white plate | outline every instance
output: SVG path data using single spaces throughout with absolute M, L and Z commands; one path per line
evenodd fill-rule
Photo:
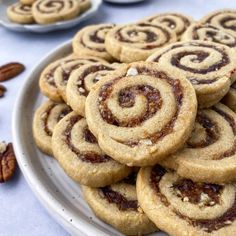
M 141 2 L 146 0 L 104 0 L 107 2 L 114 3 L 123 4 L 127 4 Z
M 38 83 L 38 79 L 41 72 L 49 63 L 71 52 L 71 40 L 56 49 L 43 59 L 33 70 L 25 82 L 17 100 L 14 110 L 13 117 L 13 143 L 18 163 L 28 183 L 35 194 L 44 206 L 59 223 L 72 235 L 90 235 L 117 236 L 121 234 L 108 225 L 96 218 L 83 199 L 79 185 L 67 176 L 54 159 L 47 156 L 40 152 L 34 144 L 31 125 L 34 111 L 42 102 L 45 99 L 39 90 Z M 157 233 L 158 236 L 164 236 L 164 233 Z
M 8 6 L 16 2 L 16 0 L 0 0 L 0 24 L 9 29 L 15 31 L 25 32 L 28 31 L 40 33 L 43 33 L 51 31 L 66 29 L 70 28 L 74 26 L 87 19 L 92 17 L 98 9 L 102 1 L 103 0 L 91 0 L 92 4 L 91 8 L 77 17 L 71 20 L 66 21 L 62 21 L 47 25 L 33 24 L 20 24 L 14 23 L 9 20 L 7 16 L 6 10 Z

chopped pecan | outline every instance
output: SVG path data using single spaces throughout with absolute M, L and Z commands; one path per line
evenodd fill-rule
M 12 143 L 7 144 L 3 142 L 1 143 L 0 144 L 0 183 L 6 182 L 7 181 L 13 176 L 17 165 L 15 156 Z
M 9 63 L 4 65 L 0 67 L 0 80 L 1 82 L 4 81 L 8 80 L 18 75 L 23 71 L 24 71 L 25 67 L 23 64 L 16 62 L 11 62 L 13 63 Z

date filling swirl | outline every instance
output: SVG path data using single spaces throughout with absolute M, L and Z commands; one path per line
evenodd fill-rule
M 140 23 L 136 25 L 130 25 L 122 27 L 115 32 L 115 36 L 119 42 L 130 43 L 131 48 L 132 47 L 136 47 L 140 49 L 147 50 L 158 48 L 163 46 L 170 42 L 171 39 L 172 41 L 172 35 L 169 31 L 169 30 L 164 27 L 160 25 L 154 25 L 147 23 Z
M 195 24 L 195 25 L 190 27 L 191 29 L 192 30 L 188 29 L 187 32 L 190 31 L 189 33 L 192 34 L 191 38 L 188 39 L 199 40 L 210 41 L 218 43 L 223 44 L 229 47 L 236 47 L 236 38 L 232 35 L 221 29 L 215 26 L 207 24 L 203 25 L 199 24 Z
M 193 227 L 200 227 L 204 232 L 210 233 L 219 230 L 224 227 L 231 225 L 236 220 L 236 195 L 235 186 L 231 185 L 221 185 L 201 183 L 194 182 L 190 180 L 181 178 L 172 172 L 169 172 L 157 164 L 151 171 L 149 183 L 155 191 L 159 200 L 167 207 L 178 217 L 182 220 L 186 221 Z M 186 210 L 191 208 L 192 206 L 192 211 Z
M 110 161 L 111 159 L 109 156 L 105 155 L 101 155 L 91 151 L 89 152 L 82 152 L 74 145 L 74 141 L 72 139 L 72 133 L 75 126 L 79 120 L 83 118 L 77 115 L 73 115 L 75 116 L 71 116 L 67 126 L 64 131 L 65 141 L 69 149 L 70 147 L 71 151 L 77 155 L 79 159 L 85 162 L 94 163 L 102 163 Z M 96 138 L 93 135 L 89 130 L 87 127 L 83 130 L 83 137 L 85 141 L 92 144 L 96 144 L 97 142 Z
M 153 117 L 162 107 L 163 102 L 160 93 L 160 91 L 156 88 L 144 83 L 127 87 L 120 90 L 118 94 L 118 103 L 120 107 L 124 109 L 129 108 L 136 106 L 136 100 L 140 96 L 145 97 L 146 101 L 146 108 L 144 112 L 136 117 L 133 117 L 120 120 L 113 113 L 108 106 L 109 101 L 113 95 L 113 87 L 124 77 L 119 77 L 112 80 L 112 82 L 103 85 L 100 91 L 99 96 L 99 111 L 104 121 L 115 126 L 120 127 L 136 127 L 140 125 L 147 120 Z M 175 100 L 176 110 L 173 116 L 165 126 L 159 131 L 153 134 L 146 137 L 151 143 L 151 144 L 156 142 L 167 135 L 171 132 L 173 128 L 182 104 L 182 100 L 183 94 L 181 85 L 178 80 L 174 80 L 170 78 L 164 73 L 160 71 L 150 70 L 145 67 L 136 67 L 137 75 L 141 76 L 143 75 L 152 76 L 160 79 L 166 82 L 171 89 Z M 133 139 L 132 141 L 127 141 L 123 142 L 123 144 L 134 147 L 134 146 L 139 144 L 140 140 Z
M 23 5 L 20 3 L 12 5 L 11 10 L 12 8 L 12 11 L 18 14 L 23 15 L 32 15 L 31 7 L 27 5 Z
M 62 0 L 41 0 L 36 2 L 36 7 L 39 13 L 40 12 L 46 14 L 59 13 L 66 10 L 66 9 L 70 9 L 74 7 L 75 3 L 74 0 L 70 0 L 66 1 Z

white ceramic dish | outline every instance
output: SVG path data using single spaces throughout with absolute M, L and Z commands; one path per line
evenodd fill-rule
M 141 2 L 146 0 L 104 0 L 107 2 L 114 3 L 123 4 L 127 4 Z
M 91 236 L 89 235 L 104 236 L 116 236 L 121 235 L 120 233 L 108 225 L 96 218 L 83 199 L 79 185 L 68 177 L 53 158 L 47 156 L 40 152 L 34 144 L 31 126 L 33 114 L 35 110 L 42 102 L 45 99 L 39 90 L 38 84 L 38 80 L 40 73 L 46 65 L 58 58 L 71 52 L 71 41 L 65 43 L 50 53 L 34 68 L 25 82 L 19 95 L 14 109 L 13 120 L 13 143 L 18 163 L 28 183 L 35 194 L 44 206 L 59 223 L 72 235 Z M 157 233 L 158 236 L 164 236 L 164 233 Z
M 95 14 L 99 7 L 102 2 L 102 0 L 91 0 L 92 4 L 92 7 L 87 11 L 83 13 L 77 17 L 71 20 L 58 22 L 51 24 L 47 25 L 31 24 L 19 24 L 11 22 L 8 18 L 6 12 L 7 7 L 12 4 L 16 2 L 18 0 L 0 0 L 0 24 L 9 29 L 15 31 L 25 32 L 29 31 L 32 32 L 43 33 L 58 30 L 67 29 L 72 27 L 87 19 L 92 17 L 94 13 Z

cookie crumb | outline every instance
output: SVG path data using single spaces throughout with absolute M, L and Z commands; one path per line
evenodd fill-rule
M 188 197 L 184 197 L 183 200 L 183 202 L 189 202 L 189 198 Z
M 133 76 L 138 75 L 138 72 L 136 68 L 130 67 L 132 68 L 129 68 L 126 74 L 126 76 Z
M 7 148 L 7 144 L 4 142 L 0 142 L 0 153 L 4 153 L 5 152 Z

